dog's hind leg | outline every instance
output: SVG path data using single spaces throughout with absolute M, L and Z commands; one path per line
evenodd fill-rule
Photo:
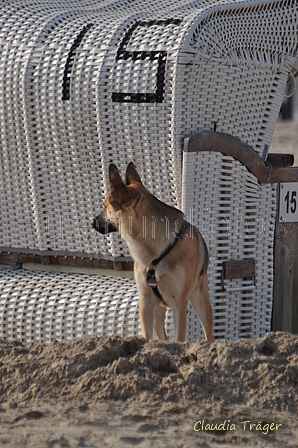
M 185 342 L 186 329 L 187 311 L 187 299 L 184 301 L 182 301 L 178 303 L 172 308 L 173 312 L 174 323 L 175 331 L 175 341 L 178 342 Z
M 212 310 L 208 288 L 208 278 L 207 274 L 204 274 L 200 284 L 198 290 L 193 293 L 189 300 L 199 317 L 205 336 L 205 337 L 208 342 L 214 342 L 212 328 Z
M 154 309 L 154 332 L 158 340 L 162 341 L 166 341 L 167 340 L 167 336 L 165 330 L 165 320 L 166 308 L 165 308 L 161 306 L 155 306 Z

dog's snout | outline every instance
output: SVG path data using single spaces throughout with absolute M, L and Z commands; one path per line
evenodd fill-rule
M 96 216 L 93 220 L 92 224 L 92 228 L 96 230 L 97 232 L 99 228 L 99 222 Z
M 93 229 L 102 234 L 106 234 L 117 231 L 117 229 L 111 222 L 107 221 L 104 220 L 101 215 L 99 215 L 93 219 L 92 226 Z
M 96 217 L 94 217 L 92 224 L 92 228 L 98 232 L 102 234 L 105 234 L 105 222 L 102 220 L 100 215 Z

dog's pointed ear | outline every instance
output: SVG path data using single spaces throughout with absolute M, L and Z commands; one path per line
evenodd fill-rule
M 126 169 L 125 178 L 125 185 L 129 185 L 134 182 L 142 184 L 141 178 L 137 172 L 133 162 L 130 162 L 127 167 Z
M 127 193 L 126 187 L 121 178 L 119 172 L 117 168 L 114 164 L 110 164 L 109 167 L 109 173 L 110 193 L 110 197 L 109 201 L 112 206 L 116 209 L 118 210 L 122 209 L 124 204 Z

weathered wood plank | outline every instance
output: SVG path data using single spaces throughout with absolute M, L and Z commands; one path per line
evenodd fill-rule
M 133 271 L 133 262 L 115 262 L 107 260 L 99 259 L 95 259 L 67 256 L 45 256 L 21 253 L 18 256 L 18 261 L 22 263 L 26 263 L 41 264 L 41 270 L 43 265 L 68 266 L 80 268 L 80 267 L 87 268 L 107 269 L 116 270 Z M 15 264 L 12 253 L 4 252 L 0 252 L 0 264 Z
M 273 153 L 269 153 L 267 159 L 268 162 L 271 163 L 272 166 L 279 167 L 288 167 L 293 166 L 294 162 L 294 155 L 292 154 L 285 154 Z
M 255 260 L 253 259 L 248 259 L 244 260 L 229 260 L 224 262 L 223 264 L 224 274 L 224 278 L 226 279 L 243 278 L 250 278 L 255 277 Z
M 298 334 L 298 223 L 280 223 L 276 225 L 275 238 L 274 267 L 274 287 L 272 317 L 272 331 L 285 331 Z

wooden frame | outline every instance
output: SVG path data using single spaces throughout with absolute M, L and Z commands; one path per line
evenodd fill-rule
M 50 265 L 54 266 L 82 268 L 99 269 L 119 271 L 133 271 L 133 261 L 116 261 L 92 258 L 71 256 L 71 255 L 66 256 L 54 255 L 44 255 L 24 253 L 20 249 L 20 252 L 0 252 L 0 264 L 15 265 L 16 267 L 20 267 L 24 264 L 40 264 L 41 266 Z

